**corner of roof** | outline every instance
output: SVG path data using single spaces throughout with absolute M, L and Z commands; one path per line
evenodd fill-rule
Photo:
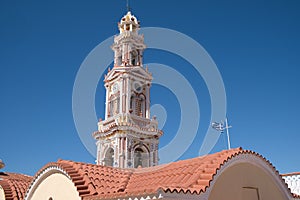
M 210 185 L 214 178 L 217 174 L 220 169 L 228 162 L 235 157 L 246 154 L 251 155 L 253 155 L 257 157 L 267 164 L 270 168 L 273 173 L 279 178 L 281 182 L 289 192 L 293 197 L 297 199 L 299 198 L 300 200 L 300 195 L 293 194 L 287 184 L 282 177 L 283 177 L 276 168 L 271 162 L 271 161 L 267 159 L 267 158 L 256 152 L 251 150 L 246 150 L 241 147 L 237 147 L 239 148 L 233 149 L 233 153 L 235 149 L 237 152 L 233 154 L 225 160 L 224 161 L 216 171 L 212 178 L 209 182 L 209 185 L 205 188 L 204 193 L 206 190 Z M 300 175 L 300 171 L 299 173 L 294 173 L 287 174 L 285 175 L 298 174 Z M 229 153 L 232 150 L 228 150 Z
M 26 190 L 28 187 L 32 179 L 32 177 L 28 175 L 15 173 L 5 172 L 1 172 L 0 177 L 1 178 L 0 182 L 0 186 L 3 188 L 5 196 L 10 197 L 11 197 L 14 199 L 23 199 L 25 195 Z
M 287 173 L 281 174 L 282 177 L 291 176 L 300 176 L 300 172 L 289 172 L 291 173 Z
M 216 176 L 223 167 L 234 158 L 244 155 L 253 155 L 257 157 L 267 164 L 276 176 L 280 177 L 278 170 L 273 166 L 271 162 L 261 155 L 251 150 L 246 150 L 241 147 L 225 150 L 215 153 L 199 157 L 198 158 L 200 160 L 206 159 L 205 161 L 212 168 L 208 169 L 202 167 L 204 166 L 199 166 L 196 171 L 199 171 L 198 175 L 193 175 L 198 177 L 198 179 L 195 178 L 193 182 L 186 188 L 164 187 L 160 188 L 165 192 L 187 193 L 189 192 L 192 194 L 200 194 L 206 192 L 211 185 Z M 207 169 L 209 174 L 208 179 L 199 181 L 200 174 L 206 172 L 207 174 Z M 197 162 L 197 158 L 192 158 L 188 160 L 178 161 L 179 162 Z M 287 186 L 283 179 L 281 178 L 282 183 Z

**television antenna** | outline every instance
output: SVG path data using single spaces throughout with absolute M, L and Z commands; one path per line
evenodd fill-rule
M 212 126 L 212 128 L 222 133 L 224 133 L 225 129 L 226 130 L 227 138 L 228 145 L 228 149 L 232 149 L 231 148 L 230 142 L 229 129 L 233 127 L 228 125 L 228 121 L 226 117 L 225 120 L 225 122 L 221 121 L 220 123 L 218 122 L 213 122 L 211 126 Z

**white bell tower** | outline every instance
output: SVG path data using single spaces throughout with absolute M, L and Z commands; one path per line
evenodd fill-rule
M 158 121 L 154 118 L 150 119 L 150 91 L 152 76 L 143 66 L 143 52 L 146 47 L 144 43 L 144 37 L 138 33 L 140 25 L 136 17 L 129 11 L 121 20 L 118 25 L 120 33 L 114 39 L 114 43 L 112 46 L 114 53 L 114 65 L 113 69 L 108 71 L 104 81 L 106 90 L 106 101 L 105 120 L 98 121 L 98 131 L 94 132 L 92 136 L 96 139 L 97 151 L 97 164 L 116 167 L 125 168 L 147 167 L 158 165 L 158 149 L 159 139 L 163 132 L 158 129 Z

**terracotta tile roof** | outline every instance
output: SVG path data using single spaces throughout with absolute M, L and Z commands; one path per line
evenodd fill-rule
M 291 173 L 281 174 L 281 176 L 289 176 L 300 175 L 300 172 L 293 172 Z
M 48 168 L 53 168 L 51 167 L 59 168 L 66 172 L 67 174 L 72 180 L 76 187 L 78 192 L 81 197 L 87 196 L 100 195 L 106 195 L 119 194 L 123 193 L 127 185 L 132 172 L 129 170 L 122 169 L 104 166 L 64 160 L 58 160 L 58 162 L 50 163 L 45 166 L 36 173 L 31 184 L 32 185 L 37 178 L 42 174 L 42 172 Z
M 32 177 L 25 175 L 13 173 L 6 173 L 0 172 L 0 184 L 4 190 L 6 200 L 19 200 L 23 199 L 26 191 L 32 179 Z
M 62 160 L 55 163 L 50 163 L 41 169 L 36 175 L 34 179 L 44 170 L 50 167 L 56 166 L 64 170 L 70 177 L 76 186 L 80 196 L 86 199 L 92 199 L 95 197 L 108 198 L 133 195 L 137 196 L 145 194 L 155 194 L 160 190 L 174 192 L 189 192 L 198 194 L 205 191 L 216 172 L 221 166 L 225 162 L 232 157 L 245 151 L 240 148 L 238 148 L 196 158 L 148 168 L 130 169 L 123 169 L 91 164 Z
M 161 191 L 168 192 L 200 194 L 206 191 L 217 172 L 227 161 L 236 156 L 242 154 L 255 154 L 263 159 L 272 166 L 268 161 L 258 154 L 241 148 L 235 148 L 237 149 L 225 150 L 217 153 L 191 159 L 174 162 L 173 163 L 146 168 L 130 169 L 123 169 L 91 164 L 62 160 L 60 160 L 55 163 L 50 163 L 44 167 L 36 174 L 34 179 L 40 176 L 41 172 L 50 167 L 58 167 L 67 173 L 74 183 L 80 196 L 85 200 L 100 199 L 108 199 L 122 197 L 155 196 Z M 279 175 L 274 167 L 274 171 Z
M 206 188 L 209 187 L 210 183 L 217 171 L 227 160 L 240 153 L 245 152 L 240 148 L 235 149 L 227 150 L 216 153 L 196 158 L 180 161 L 174 162 L 169 164 L 158 166 L 151 168 L 145 168 L 135 169 L 133 174 L 130 179 L 125 191 L 128 194 L 136 194 L 151 193 L 156 192 L 160 189 L 164 191 L 174 192 L 193 193 L 200 194 L 201 192 L 205 192 Z M 143 183 L 147 182 L 147 184 Z
M 87 194 L 94 195 L 105 195 L 119 193 L 123 193 L 128 183 L 131 173 L 130 171 L 111 167 L 107 167 L 99 165 L 90 164 L 68 161 L 61 160 L 57 162 L 64 166 L 64 168 L 71 177 L 75 184 L 79 193 L 81 197 Z

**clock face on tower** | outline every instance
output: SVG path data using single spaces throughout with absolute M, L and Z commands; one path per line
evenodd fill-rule
M 134 82 L 133 85 L 133 87 L 134 91 L 138 92 L 138 93 L 142 91 L 142 84 L 138 82 Z
M 114 83 L 112 87 L 112 93 L 114 93 L 114 94 L 118 92 L 119 90 L 119 84 L 118 83 Z

